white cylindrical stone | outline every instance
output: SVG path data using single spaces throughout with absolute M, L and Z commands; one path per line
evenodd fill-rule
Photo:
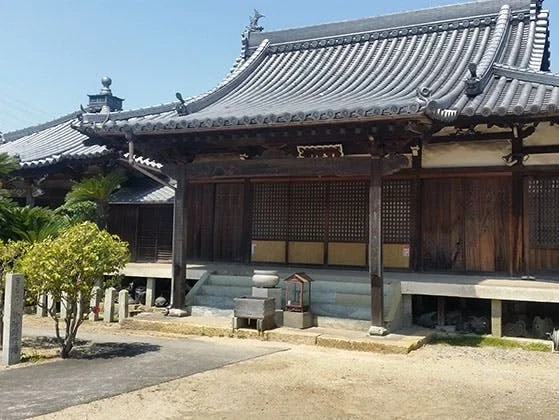
M 276 287 L 279 282 L 279 277 L 276 270 L 254 270 L 252 278 L 252 282 L 255 287 L 266 288 L 271 288 Z
M 23 314 L 24 302 L 24 276 L 20 274 L 7 273 L 6 277 L 6 281 L 4 297 L 4 309 L 2 347 L 2 364 L 9 365 L 19 363 L 21 359 L 22 333 Z
M 115 317 L 115 299 L 117 295 L 117 291 L 114 287 L 110 287 L 105 290 L 104 309 L 104 322 L 113 322 Z
M 128 290 L 122 290 L 119 292 L 118 299 L 119 307 L 118 314 L 119 322 L 121 322 L 126 318 L 128 318 L 129 314 L 129 294 Z

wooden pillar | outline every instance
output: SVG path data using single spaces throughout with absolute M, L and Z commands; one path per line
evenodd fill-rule
M 511 191 L 511 251 L 509 267 L 510 275 L 524 273 L 527 271 L 524 248 L 524 182 L 523 176 L 524 168 L 521 156 L 523 145 L 522 133 L 519 126 L 513 127 L 512 151 L 513 156 L 521 157 L 512 168 Z
M 446 316 L 445 301 L 445 297 L 441 296 L 440 295 L 437 299 L 437 325 L 442 327 L 446 325 Z
M 379 163 L 380 159 L 372 158 L 371 164 L 369 196 L 369 270 L 371 289 L 371 325 L 370 334 L 379 335 L 383 335 L 387 332 L 384 327 L 383 282 L 382 239 L 382 173 L 379 169 L 381 165 Z
M 25 182 L 26 205 L 30 207 L 34 207 L 35 205 L 35 199 L 33 196 L 33 180 L 31 179 L 26 179 Z
M 243 261 L 250 264 L 252 256 L 252 221 L 253 209 L 252 190 L 252 186 L 249 180 L 250 179 L 246 179 L 244 184 L 243 199 L 243 205 L 244 213 L 243 211 L 242 242 L 242 246 L 244 251 L 243 256 Z
M 177 185 L 175 193 L 174 208 L 173 233 L 173 255 L 172 278 L 171 305 L 174 309 L 184 310 L 186 290 L 186 247 L 187 243 L 186 238 L 187 231 L 186 208 L 187 172 L 185 163 L 179 163 L 177 166 Z
M 423 271 L 422 239 L 421 232 L 422 212 L 421 214 L 422 204 L 422 181 L 420 176 L 422 151 L 422 145 L 417 149 L 412 150 L 412 168 L 414 176 L 412 180 L 411 197 L 411 206 L 410 259 L 410 269 L 414 271 Z

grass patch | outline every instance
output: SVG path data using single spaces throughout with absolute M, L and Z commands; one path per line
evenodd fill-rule
M 21 358 L 21 362 L 29 362 L 34 363 L 42 361 L 48 359 L 45 355 L 40 353 L 36 351 L 32 351 L 30 354 L 26 353 L 22 353 Z
M 456 346 L 477 347 L 494 347 L 512 349 L 521 349 L 529 351 L 533 351 L 550 352 L 551 344 L 538 342 L 521 341 L 510 339 L 487 336 L 474 336 L 466 335 L 462 336 L 436 335 L 432 343 L 436 344 Z

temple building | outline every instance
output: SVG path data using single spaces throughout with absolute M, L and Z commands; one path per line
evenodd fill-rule
M 381 332 L 393 304 L 408 312 L 411 295 L 420 295 L 491 299 L 494 314 L 500 313 L 506 289 L 513 287 L 515 300 L 559 302 L 559 288 L 551 288 L 545 299 L 524 291 L 523 275 L 548 280 L 559 274 L 559 127 L 559 75 L 550 73 L 549 13 L 538 0 L 489 0 L 285 30 L 264 31 L 257 11 L 242 35 L 242 52 L 228 76 L 208 93 L 188 99 L 177 93 L 177 102 L 134 110 L 85 110 L 72 126 L 88 139 L 85 144 L 147 157 L 163 164 L 162 171 L 177 182 L 174 203 L 160 208 L 168 225 L 173 225 L 173 302 L 176 307 L 184 306 L 186 262 L 194 260 L 369 270 L 371 324 Z M 445 288 L 428 280 L 419 285 L 411 275 L 395 292 L 403 298 L 385 300 L 385 268 L 403 273 L 445 274 Z M 138 218 L 126 204 L 132 193 L 118 202 L 123 206 L 113 213 L 112 226 L 134 246 L 140 239 L 137 234 Z M 483 294 L 473 284 L 470 292 L 456 287 L 467 274 L 489 279 L 507 277 L 506 287 Z

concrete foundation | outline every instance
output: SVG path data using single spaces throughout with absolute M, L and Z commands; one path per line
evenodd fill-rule
M 502 300 L 493 299 L 491 302 L 491 334 L 496 337 L 502 337 Z
M 273 316 L 267 316 L 263 318 L 258 319 L 239 317 L 233 317 L 232 326 L 234 330 L 241 328 L 250 328 L 255 326 L 258 331 L 262 332 L 266 330 L 274 329 L 276 326 L 275 319 L 275 315 Z
M 308 328 L 313 326 L 313 316 L 311 312 L 296 312 L 284 311 L 283 316 L 283 326 L 293 328 L 303 329 Z
M 154 278 L 147 278 L 146 283 L 146 290 L 145 305 L 148 307 L 152 307 L 154 302 L 155 291 L 156 283 L 156 279 Z

